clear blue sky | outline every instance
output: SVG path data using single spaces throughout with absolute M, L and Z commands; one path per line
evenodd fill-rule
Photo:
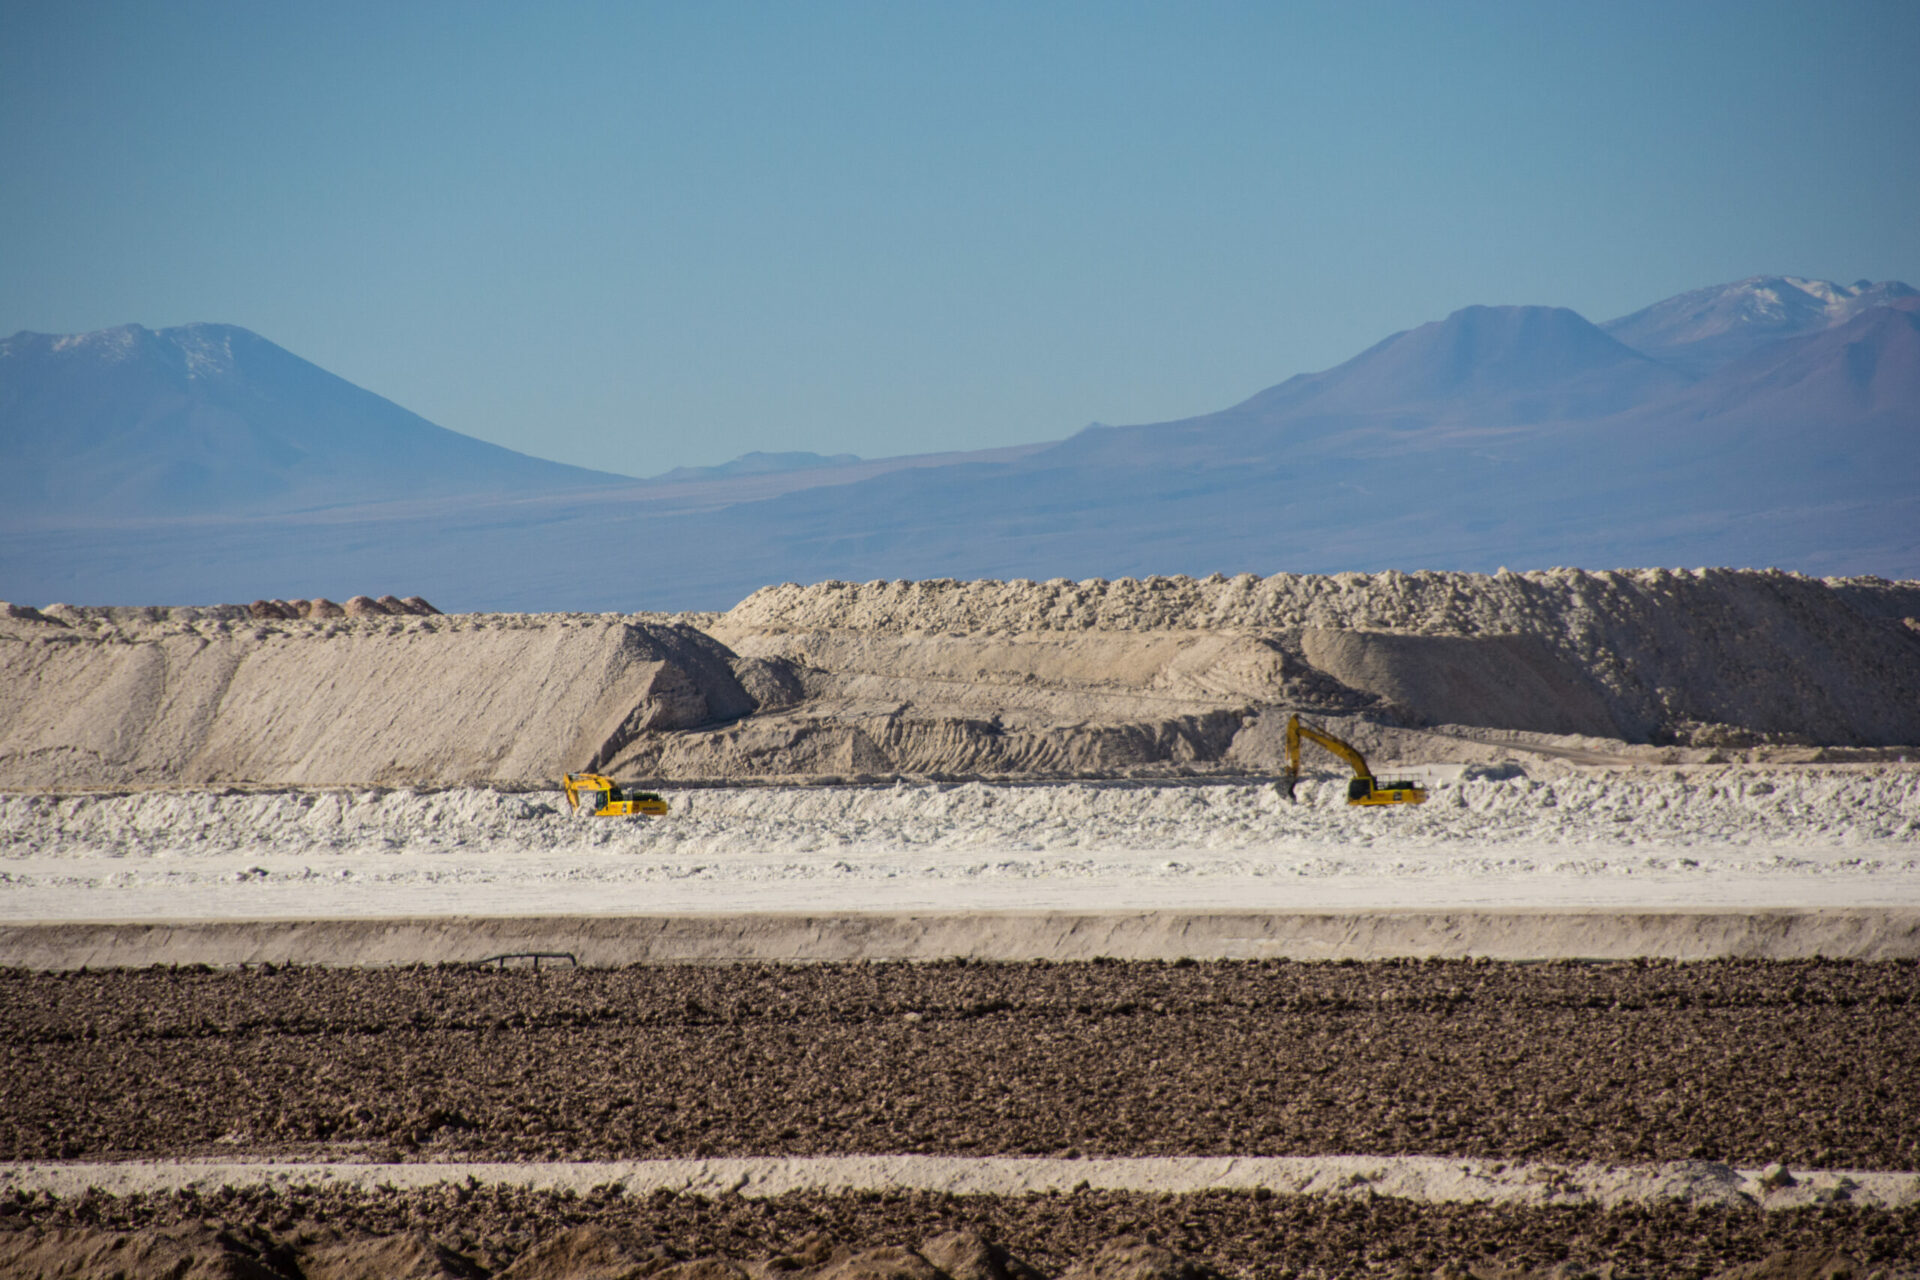
M 1473 303 L 1556 303 L 1602 321 L 1682 290 L 1759 273 L 1920 281 L 1920 3 L 1904 0 L 1779 3 L 1071 3 L 279 4 L 0 0 L 0 333 L 218 321 L 240 324 L 447 427 L 551 458 L 643 474 L 766 448 L 889 454 L 1059 438 L 1089 422 L 1153 421 L 1217 409 L 1294 373 L 1334 365 L 1387 334 Z

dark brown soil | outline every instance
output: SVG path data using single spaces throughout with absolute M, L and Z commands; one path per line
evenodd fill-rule
M 954 964 L 531 971 L 527 969 L 0 971 L 0 1159 L 328 1154 L 407 1159 L 610 1159 L 692 1155 L 862 1153 L 1224 1154 L 1418 1153 L 1563 1160 L 1716 1159 L 1859 1168 L 1920 1169 L 1920 967 L 1912 963 L 1504 964 L 1462 963 Z
M 1415 1204 L 1384 1199 L 1332 1201 L 1233 1192 L 1155 1197 L 1102 1192 L 1011 1198 L 960 1198 L 931 1195 L 793 1195 L 767 1200 L 678 1196 L 567 1195 L 491 1187 L 452 1187 L 420 1192 L 278 1192 L 266 1189 L 148 1197 L 0 1200 L 0 1259 L 11 1231 L 197 1229 L 204 1240 L 224 1233 L 239 1249 L 295 1275 L 299 1257 L 409 1238 L 481 1273 L 498 1273 L 539 1245 L 550 1255 L 572 1230 L 603 1228 L 631 1255 L 668 1261 L 721 1256 L 743 1262 L 878 1247 L 913 1247 L 954 1230 L 975 1231 L 1048 1276 L 1085 1264 L 1117 1239 L 1132 1237 L 1242 1277 L 1432 1276 L 1439 1268 L 1541 1270 L 1568 1263 L 1570 1272 L 1612 1264 L 1620 1276 L 1702 1277 L 1796 1249 L 1823 1257 L 1844 1252 L 1860 1263 L 1859 1280 L 1875 1270 L 1911 1271 L 1920 1261 L 1920 1209 L 1895 1212 L 1842 1205 L 1778 1212 L 1668 1206 L 1654 1209 L 1530 1208 Z

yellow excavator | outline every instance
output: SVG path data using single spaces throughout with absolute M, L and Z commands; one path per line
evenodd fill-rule
M 1290 717 L 1286 733 L 1287 771 L 1278 785 L 1283 795 L 1290 801 L 1295 799 L 1294 792 L 1301 770 L 1300 751 L 1303 738 L 1315 743 L 1346 762 L 1353 768 L 1355 776 L 1349 783 L 1347 801 L 1349 805 L 1421 804 L 1428 800 L 1427 792 L 1411 781 L 1377 782 L 1362 754 L 1350 744 L 1316 727 L 1306 724 L 1295 714 Z
M 595 773 L 568 774 L 563 774 L 563 785 L 570 807 L 577 810 L 584 800 L 591 815 L 602 817 L 646 816 L 665 816 L 668 812 L 667 802 L 656 793 L 641 791 L 625 792 L 610 778 Z

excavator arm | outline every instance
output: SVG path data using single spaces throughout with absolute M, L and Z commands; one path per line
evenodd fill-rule
M 1378 784 L 1363 755 L 1349 743 L 1302 721 L 1295 713 L 1289 719 L 1286 735 L 1287 771 L 1279 784 L 1283 795 L 1290 801 L 1295 799 L 1294 790 L 1301 772 L 1301 740 L 1311 741 L 1347 763 L 1355 774 L 1348 791 L 1348 804 L 1371 805 L 1409 803 L 1423 803 L 1427 797 L 1426 791 L 1409 782 Z
M 611 778 L 593 773 L 563 774 L 563 785 L 570 807 L 577 809 L 584 800 L 591 815 L 606 817 L 649 816 L 664 816 L 668 811 L 667 803 L 656 793 L 644 791 L 625 793 Z
M 1363 755 L 1355 748 L 1344 741 L 1313 726 L 1302 723 L 1297 715 L 1290 716 L 1287 731 L 1288 772 L 1296 778 L 1300 772 L 1300 743 L 1303 738 L 1320 746 L 1349 764 L 1353 770 L 1356 778 L 1372 781 L 1373 775 Z
M 611 780 L 599 775 L 588 773 L 577 774 L 563 774 L 563 786 L 570 808 L 578 809 L 583 795 L 587 798 L 589 812 L 598 812 L 613 787 Z

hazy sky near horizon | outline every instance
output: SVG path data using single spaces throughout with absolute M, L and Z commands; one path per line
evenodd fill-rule
M 1479 302 L 1564 304 L 1599 322 L 1687 289 L 1763 273 L 1920 281 L 1920 5 L 1907 0 L 1549 3 L 676 3 L 0 3 L 0 333 L 218 321 L 239 324 L 444 426 L 545 457 L 642 475 L 762 448 L 883 455 L 1056 439 L 1087 424 L 1161 421 L 1222 408 L 1295 373 L 1333 366 L 1393 332 Z

